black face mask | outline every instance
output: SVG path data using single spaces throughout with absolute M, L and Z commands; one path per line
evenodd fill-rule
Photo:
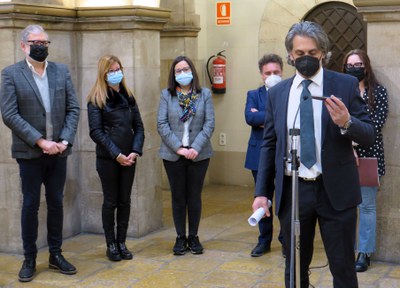
M 357 78 L 359 82 L 363 80 L 365 77 L 365 68 L 363 67 L 357 67 L 359 68 L 354 67 L 350 69 L 345 68 L 345 73 L 353 76 Z
M 320 61 L 318 58 L 307 55 L 299 57 L 295 61 L 295 66 L 298 72 L 307 78 L 309 78 L 316 74 L 319 69 L 320 65 Z
M 31 45 L 30 48 L 30 52 L 29 57 L 38 62 L 44 62 L 48 55 L 48 47 L 47 47 L 40 45 Z

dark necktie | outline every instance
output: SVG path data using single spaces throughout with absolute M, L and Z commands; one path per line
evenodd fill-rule
M 303 90 L 301 95 L 300 114 L 300 144 L 301 146 L 300 161 L 303 165 L 309 169 L 316 163 L 316 157 L 315 140 L 314 129 L 313 110 L 311 94 L 307 87 L 313 82 L 310 80 L 303 80 L 302 82 Z

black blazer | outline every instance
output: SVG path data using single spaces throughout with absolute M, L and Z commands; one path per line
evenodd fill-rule
M 322 123 L 321 144 L 322 178 L 330 201 L 334 209 L 343 210 L 358 205 L 361 201 L 361 197 L 358 173 L 352 146 L 352 141 L 367 146 L 371 145 L 375 138 L 375 132 L 371 121 L 366 111 L 365 103 L 359 95 L 358 82 L 356 78 L 351 76 L 327 70 L 324 70 L 323 83 L 323 95 L 334 95 L 341 98 L 348 109 L 353 123 L 346 134 L 342 135 L 340 129 L 332 120 L 325 106 L 323 105 L 321 119 Z M 268 91 L 269 95 L 267 99 L 263 141 L 261 148 L 260 160 L 256 185 L 255 196 L 272 196 L 276 184 L 276 213 L 278 215 L 282 197 L 285 168 L 285 161 L 287 146 L 287 109 L 290 89 L 294 76 L 277 84 Z

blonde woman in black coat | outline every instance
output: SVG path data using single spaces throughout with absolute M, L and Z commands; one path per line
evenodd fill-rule
M 112 261 L 127 260 L 132 259 L 132 254 L 125 245 L 130 214 L 131 191 L 134 178 L 137 158 L 142 155 L 142 149 L 144 141 L 144 128 L 139 110 L 133 94 L 127 87 L 125 83 L 121 61 L 115 56 L 106 55 L 99 59 L 97 80 L 88 97 L 88 116 L 90 132 L 90 136 L 96 144 L 96 166 L 102 185 L 104 200 L 102 208 L 102 219 L 107 247 L 107 257 Z M 115 223 L 115 211 L 116 215 L 116 226 Z

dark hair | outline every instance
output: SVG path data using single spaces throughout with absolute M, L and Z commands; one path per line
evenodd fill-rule
M 359 56 L 365 68 L 365 78 L 361 81 L 364 81 L 364 86 L 365 86 L 367 90 L 368 100 L 368 105 L 373 111 L 375 108 L 374 102 L 375 98 L 374 95 L 374 91 L 378 84 L 378 83 L 374 74 L 372 68 L 369 57 L 368 56 L 366 52 L 360 49 L 356 49 L 349 51 L 345 56 L 343 62 L 343 72 L 345 72 L 345 63 L 346 65 L 348 59 L 351 55 L 355 55 Z
M 269 63 L 276 63 L 280 65 L 281 70 L 283 70 L 283 63 L 282 59 L 279 55 L 275 54 L 265 54 L 258 62 L 258 64 L 259 68 L 261 74 L 263 66 Z
M 175 77 L 175 67 L 178 63 L 182 61 L 186 61 L 188 64 L 192 72 L 193 76 L 192 84 L 191 85 L 194 92 L 195 90 L 197 94 L 201 92 L 201 88 L 197 72 L 193 63 L 187 56 L 182 55 L 175 58 L 171 65 L 171 66 L 168 79 L 168 91 L 172 94 L 170 95 L 176 96 L 176 87 L 180 86 L 178 82 L 176 82 Z
M 287 57 L 288 64 L 294 66 L 294 62 L 290 59 L 290 55 L 289 55 L 293 48 L 293 41 L 295 36 L 299 36 L 311 38 L 315 41 L 319 50 L 323 53 L 325 57 L 322 61 L 323 65 L 327 65 L 331 57 L 331 53 L 329 50 L 330 43 L 328 35 L 326 33 L 320 25 L 314 22 L 308 21 L 304 21 L 295 24 L 291 26 L 285 40 L 285 45 L 288 54 Z

